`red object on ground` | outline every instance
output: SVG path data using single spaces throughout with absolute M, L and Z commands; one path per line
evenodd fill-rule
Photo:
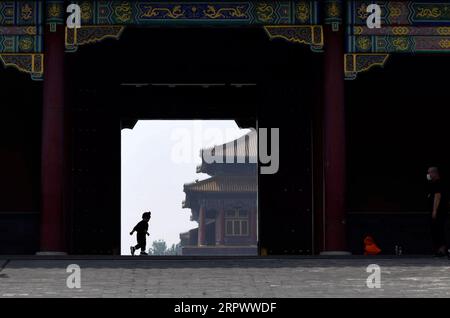
M 381 251 L 381 249 L 375 244 L 374 240 L 371 236 L 367 236 L 364 240 L 364 246 L 365 244 L 364 251 L 364 255 L 376 255 L 380 253 Z

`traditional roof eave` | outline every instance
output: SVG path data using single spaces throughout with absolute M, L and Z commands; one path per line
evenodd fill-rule
M 257 193 L 257 176 L 215 176 L 204 180 L 186 184 L 184 186 L 184 192 L 187 193 Z
M 240 164 L 244 163 L 251 164 L 256 164 L 258 157 L 257 133 L 253 129 L 252 131 L 237 139 L 224 144 L 203 149 L 200 151 L 200 155 L 202 162 L 197 168 L 197 173 L 205 173 L 209 174 L 215 165 L 219 164 Z M 205 161 L 205 156 L 211 156 L 211 159 L 218 158 L 221 162 L 212 162 L 212 163 Z

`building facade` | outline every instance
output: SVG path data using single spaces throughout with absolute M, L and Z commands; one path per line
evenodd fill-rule
M 201 151 L 202 163 L 198 168 L 196 172 L 209 174 L 209 178 L 184 185 L 184 190 L 187 199 L 183 202 L 183 207 L 191 210 L 191 220 L 198 221 L 199 227 L 181 235 L 182 255 L 257 255 L 257 222 L 258 218 L 257 205 L 258 200 L 257 163 L 257 135 L 255 131 L 238 139 L 225 144 Z M 204 160 L 208 153 L 211 160 Z

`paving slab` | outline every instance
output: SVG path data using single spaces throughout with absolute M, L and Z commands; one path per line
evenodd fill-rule
M 178 298 L 183 297 L 244 298 L 263 297 L 268 298 L 289 297 L 450 297 L 450 261 L 446 259 L 421 258 L 381 258 L 377 259 L 365 258 L 331 259 L 321 258 L 278 259 L 274 258 L 234 259 L 149 259 L 145 258 L 109 259 L 22 259 L 0 260 L 0 297 L 8 298 L 13 297 L 159 297 Z M 368 274 L 367 267 L 372 264 L 379 265 L 381 272 L 381 288 L 368 288 L 367 283 Z M 68 288 L 67 279 L 74 272 L 67 272 L 67 266 L 77 264 L 80 269 L 80 288 Z

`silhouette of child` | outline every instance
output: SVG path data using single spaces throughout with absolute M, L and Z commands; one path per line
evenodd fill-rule
M 142 221 L 139 222 L 133 229 L 130 233 L 131 236 L 135 231 L 137 234 L 137 243 L 139 243 L 135 246 L 130 246 L 131 254 L 134 256 L 136 249 L 141 249 L 141 251 L 140 255 L 149 255 L 145 252 L 146 246 L 146 235 L 149 235 L 148 230 L 148 223 L 151 217 L 151 212 L 146 212 L 142 214 Z

